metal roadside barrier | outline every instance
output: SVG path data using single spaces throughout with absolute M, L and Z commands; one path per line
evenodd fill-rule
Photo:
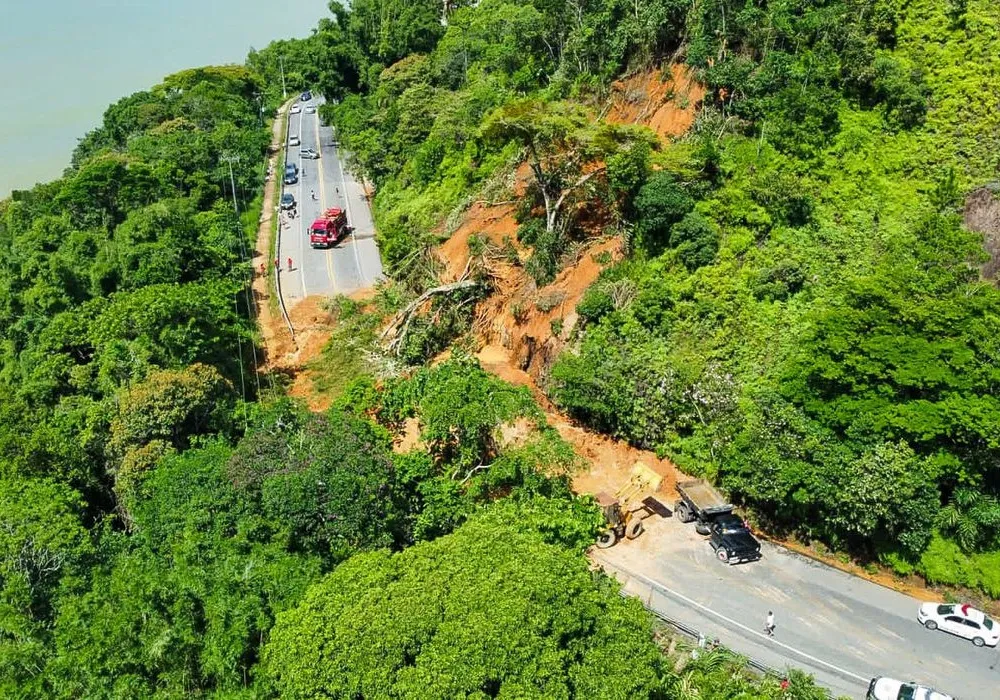
M 623 598 L 636 597 L 646 610 L 659 620 L 669 625 L 686 636 L 696 641 L 708 637 L 698 630 L 684 623 L 669 617 L 649 605 L 638 596 L 629 594 L 623 590 L 618 591 Z M 744 660 L 746 665 L 762 676 L 771 676 L 779 678 L 786 678 L 785 673 L 743 654 L 732 651 L 726 647 L 722 647 Z M 834 695 L 827 688 L 820 686 L 827 697 L 833 699 Z M 618 570 L 612 565 L 602 561 L 603 565 Z M 622 575 L 629 576 L 625 571 L 619 571 Z
M 290 333 L 293 344 L 297 347 L 294 329 L 283 298 L 281 282 L 280 266 L 275 266 L 275 286 L 280 310 Z M 280 181 L 276 179 L 274 183 L 277 188 L 277 203 L 275 204 L 277 220 L 275 244 L 275 259 L 281 261 L 281 231 L 282 227 L 280 203 L 280 198 L 284 190 L 284 182 L 283 177 Z M 278 152 L 276 162 L 283 165 L 287 148 L 287 134 L 289 122 L 289 108 L 295 102 L 294 98 L 285 103 L 283 111 L 284 126 L 281 130 L 282 136 L 282 142 Z M 277 176 L 277 168 L 274 176 Z

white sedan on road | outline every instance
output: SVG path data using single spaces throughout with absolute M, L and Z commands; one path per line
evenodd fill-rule
M 996 646 L 1000 640 L 1000 626 L 983 612 L 968 605 L 925 603 L 920 606 L 917 617 L 918 621 L 930 630 L 942 630 L 971 640 L 975 646 Z
M 903 682 L 885 677 L 877 677 L 872 679 L 865 700 L 954 700 L 951 696 L 945 695 L 925 686 L 914 683 Z
M 299 104 L 295 104 L 291 106 L 290 110 L 290 114 L 298 114 L 301 112 L 301 108 Z

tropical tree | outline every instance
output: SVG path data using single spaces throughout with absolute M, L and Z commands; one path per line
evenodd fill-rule
M 265 674 L 278 694 L 289 698 L 323 696 L 337 698 L 387 694 L 443 698 L 468 695 L 636 698 L 658 696 L 662 658 L 653 642 L 648 618 L 637 601 L 620 598 L 610 580 L 593 577 L 584 558 L 552 543 L 560 534 L 551 532 L 548 542 L 516 508 L 499 508 L 467 523 L 453 534 L 412 547 L 399 554 L 379 552 L 354 556 L 311 589 L 298 607 L 280 615 L 264 652 Z

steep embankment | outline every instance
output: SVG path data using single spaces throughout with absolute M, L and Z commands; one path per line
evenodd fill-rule
M 480 347 L 478 357 L 485 368 L 507 381 L 529 387 L 545 411 L 549 421 L 591 466 L 573 480 L 578 492 L 614 491 L 626 481 L 629 468 L 638 460 L 655 469 L 664 477 L 660 492 L 671 495 L 679 472 L 670 460 L 574 425 L 551 404 L 541 389 L 550 368 L 566 344 L 578 320 L 576 308 L 584 294 L 606 267 L 622 258 L 624 242 L 620 235 L 606 235 L 595 225 L 592 236 L 565 251 L 560 263 L 560 271 L 552 282 L 539 287 L 521 264 L 531 256 L 531 248 L 517 243 L 516 199 L 524 195 L 530 176 L 530 170 L 524 164 L 515 172 L 513 190 L 516 200 L 496 203 L 477 201 L 466 212 L 453 235 L 436 250 L 444 268 L 442 282 L 456 281 L 469 265 L 473 236 L 488 249 L 479 259 L 493 281 L 493 293 L 477 307 L 473 333 Z M 682 135 L 693 125 L 704 91 L 685 66 L 674 65 L 667 71 L 656 70 L 639 73 L 616 82 L 602 114 L 608 122 L 649 126 L 665 144 Z

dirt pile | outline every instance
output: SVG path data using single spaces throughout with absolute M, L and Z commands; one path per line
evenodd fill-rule
M 303 299 L 289 309 L 289 315 L 296 332 L 296 343 L 294 347 L 277 359 L 272 365 L 272 370 L 286 376 L 289 381 L 288 395 L 301 399 L 314 411 L 324 411 L 331 405 L 333 396 L 315 384 L 324 366 L 319 363 L 323 357 L 323 352 L 337 328 L 336 314 L 326 307 L 331 298 L 323 295 L 311 295 Z M 376 293 L 376 289 L 363 289 L 348 295 L 353 301 L 368 302 Z M 329 361 L 337 363 L 338 359 L 335 352 Z
M 574 424 L 554 407 L 528 373 L 513 366 L 505 349 L 495 345 L 487 345 L 481 349 L 477 356 L 484 369 L 513 384 L 529 388 L 546 415 L 547 421 L 575 450 L 584 459 L 588 466 L 587 470 L 573 476 L 573 489 L 579 493 L 596 493 L 604 491 L 612 494 L 627 482 L 629 471 L 636 462 L 641 462 L 664 477 L 657 492 L 661 500 L 672 506 L 677 480 L 685 478 L 669 459 L 661 459 L 655 453 L 635 448 L 627 444 L 587 430 Z

